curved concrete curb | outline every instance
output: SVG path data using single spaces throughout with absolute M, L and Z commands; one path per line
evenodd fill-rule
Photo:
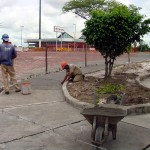
M 65 100 L 70 104 L 76 108 L 80 109 L 84 109 L 86 107 L 95 107 L 93 106 L 95 105 L 84 102 L 82 102 L 72 97 L 69 93 L 67 89 L 67 86 L 68 82 L 65 82 L 62 86 L 63 93 L 65 97 Z
M 127 107 L 127 114 L 130 115 L 138 115 L 143 114 L 150 113 L 150 103 L 145 103 L 147 104 L 141 104 L 129 106 L 124 106 Z
M 148 75 L 141 75 L 136 78 L 136 82 L 141 86 L 147 89 L 149 89 L 149 88 L 144 86 L 141 81 L 143 81 L 145 79 L 150 77 L 150 74 L 146 74 Z
M 94 107 L 94 104 L 90 104 L 85 102 L 82 102 L 77 99 L 73 98 L 69 93 L 67 89 L 67 86 L 68 82 L 65 82 L 62 87 L 62 88 L 65 98 L 66 101 L 73 106 L 79 109 L 83 109 L 89 107 Z M 123 109 L 127 110 L 127 115 L 138 115 L 143 114 L 150 113 L 150 103 L 145 103 L 147 104 L 141 104 L 129 106 L 122 106 L 122 108 L 125 108 Z

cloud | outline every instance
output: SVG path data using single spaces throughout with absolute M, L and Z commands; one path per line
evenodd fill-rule
M 129 0 L 116 0 L 119 2 L 128 6 L 130 3 L 131 5 L 131 1 Z
M 0 2 L 0 10 L 5 8 L 8 7 L 8 8 L 11 7 L 15 6 L 15 5 L 17 2 L 17 0 L 5 0 L 7 1 L 4 0 Z
M 58 8 L 59 9 L 63 7 L 65 3 L 69 1 L 70 0 L 52 0 L 48 1 L 50 0 L 45 0 L 45 3 L 55 8 Z
M 8 33 L 12 42 L 17 45 L 20 45 L 21 33 L 21 28 L 22 30 L 23 39 L 32 38 L 38 38 L 39 36 L 39 0 L 10 0 L 4 1 L 6 0 L 1 0 L 0 5 L 0 38 L 3 33 Z M 81 35 L 81 31 L 84 27 L 84 24 L 85 20 L 79 17 L 78 17 L 72 13 L 67 13 L 63 14 L 62 12 L 62 8 L 68 0 L 41 0 L 42 3 L 41 8 L 42 6 L 41 21 L 42 19 L 41 25 L 42 39 L 44 35 L 45 38 L 53 38 L 57 35 L 54 31 L 54 26 L 59 26 L 64 27 L 65 31 L 72 35 L 74 35 L 75 30 L 75 26 L 72 24 L 76 24 L 76 31 L 78 35 Z M 149 17 L 150 17 L 150 12 L 149 10 L 150 6 L 150 2 L 147 0 L 142 0 L 144 1 L 138 0 L 117 0 L 127 5 L 133 3 L 137 6 L 141 6 L 143 8 L 141 12 Z M 145 36 L 147 41 L 150 40 L 149 36 Z M 24 26 L 23 28 L 19 27 L 23 25 Z

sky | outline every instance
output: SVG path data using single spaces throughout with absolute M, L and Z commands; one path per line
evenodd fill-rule
M 5 33 L 9 34 L 10 40 L 14 45 L 20 46 L 21 44 L 21 37 L 22 39 L 22 45 L 25 46 L 27 45 L 24 42 L 26 39 L 39 38 L 39 0 L 10 0 L 4 1 L 6 0 L 0 0 L 0 37 Z M 80 37 L 81 35 L 81 31 L 84 27 L 85 20 L 77 16 L 70 12 L 68 13 L 62 13 L 62 8 L 68 0 L 41 0 L 41 38 L 55 38 L 56 36 L 56 32 L 54 32 L 54 26 L 59 26 L 64 28 L 65 32 L 69 33 L 70 35 L 74 36 L 75 31 L 76 33 L 76 37 Z M 148 0 L 116 0 L 126 5 L 133 4 L 138 7 L 141 7 L 142 9 L 139 13 L 146 15 L 148 19 L 149 17 L 150 19 L 150 1 Z M 146 43 L 150 45 L 150 34 L 146 34 L 144 37 L 145 44 Z

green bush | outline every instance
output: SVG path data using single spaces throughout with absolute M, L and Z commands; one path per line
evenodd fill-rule
M 98 94 L 99 93 L 104 93 L 102 94 L 109 93 L 114 93 L 118 91 L 124 91 L 125 87 L 126 86 L 120 85 L 119 85 L 108 83 L 110 84 L 107 84 L 103 87 L 97 89 Z

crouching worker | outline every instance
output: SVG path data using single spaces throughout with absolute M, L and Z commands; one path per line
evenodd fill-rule
M 66 74 L 63 81 L 60 83 L 62 84 L 66 81 L 72 82 L 76 82 L 79 81 L 84 80 L 84 76 L 81 71 L 80 68 L 77 67 L 77 66 L 70 64 L 70 65 L 66 62 L 61 62 L 61 66 L 63 70 L 65 69 L 66 70 Z

